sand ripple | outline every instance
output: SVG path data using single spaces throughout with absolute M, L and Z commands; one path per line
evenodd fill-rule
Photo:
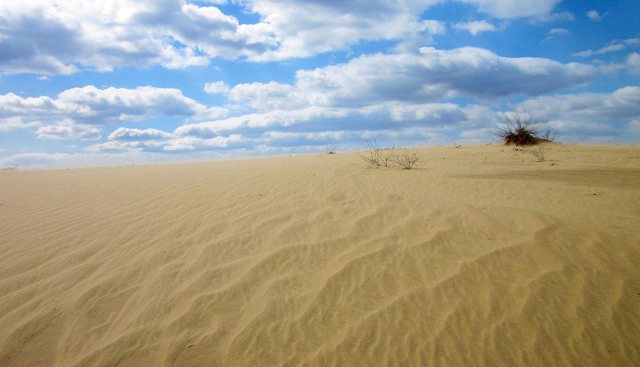
M 391 366 L 519 366 L 523 365 L 566 366 L 640 365 L 640 209 L 640 190 L 626 185 L 608 186 L 594 195 L 593 183 L 581 187 L 575 177 L 589 178 L 588 168 L 545 176 L 538 166 L 524 165 L 515 171 L 530 170 L 521 180 L 499 178 L 509 174 L 487 164 L 469 162 L 468 150 L 425 150 L 434 157 L 432 165 L 416 171 L 364 170 L 354 155 L 322 156 L 153 167 L 3 173 L 0 214 L 0 366 Z M 494 147 L 478 147 L 478 151 L 498 161 L 516 159 Z M 573 152 L 557 151 L 563 163 Z M 435 158 L 448 153 L 448 165 Z M 622 176 L 636 172 L 627 167 Z

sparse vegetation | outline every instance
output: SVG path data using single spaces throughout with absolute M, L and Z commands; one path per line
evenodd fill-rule
M 419 157 L 415 151 L 405 149 L 401 149 L 393 158 L 393 161 L 401 167 L 408 170 L 414 168 L 419 161 Z
M 506 145 L 515 145 L 515 147 L 535 145 L 544 142 L 552 142 L 555 138 L 555 133 L 552 129 L 547 129 L 543 132 L 540 131 L 541 126 L 546 123 L 546 121 L 538 119 L 527 113 L 516 113 L 508 115 L 503 119 L 504 123 L 498 127 L 495 133 L 502 141 Z
M 388 167 L 391 162 L 394 155 L 394 148 L 380 148 L 377 143 L 375 139 L 371 140 L 367 140 L 367 149 L 364 151 L 358 151 L 360 158 L 371 166 L 374 167 Z
M 394 163 L 404 169 L 410 169 L 414 168 L 419 160 L 419 158 L 416 152 L 403 149 L 395 149 L 395 147 L 387 148 L 380 148 L 375 139 L 367 141 L 367 149 L 363 151 L 358 151 L 360 158 L 370 166 L 375 168 L 382 167 L 389 167 Z
M 524 151 L 532 155 L 536 158 L 538 162 L 542 162 L 545 161 L 546 149 L 544 146 L 538 145 L 540 146 L 530 146 L 522 149 Z
M 364 151 L 357 151 L 360 158 L 368 164 L 373 167 L 378 167 L 382 166 L 380 154 L 380 149 L 377 145 L 376 140 L 367 140 L 367 149 Z
M 448 139 L 453 143 L 453 145 L 456 149 L 460 149 L 462 146 L 462 144 L 458 144 L 456 140 L 452 138 Z

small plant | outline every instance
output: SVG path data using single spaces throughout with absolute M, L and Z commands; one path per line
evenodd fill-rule
M 541 133 L 540 126 L 546 122 L 535 118 L 532 115 L 524 113 L 515 113 L 504 118 L 504 124 L 498 127 L 495 133 L 505 144 L 509 145 L 513 144 L 516 148 L 523 146 L 535 145 L 544 142 L 550 142 L 554 140 L 555 136 L 555 132 L 549 129 Z
M 401 149 L 393 158 L 393 161 L 401 167 L 408 170 L 414 168 L 420 160 L 419 157 L 415 151 L 405 149 Z
M 394 147 L 390 148 L 380 148 L 377 143 L 375 139 L 371 140 L 367 140 L 367 150 L 362 152 L 358 151 L 360 158 L 371 166 L 374 167 L 388 167 L 392 161 L 395 153 Z
M 536 158 L 538 162 L 542 162 L 545 161 L 546 149 L 544 146 L 531 146 L 529 147 L 523 149 L 523 150 L 528 153 L 532 155 Z
M 379 153 L 380 155 L 382 166 L 387 167 L 392 163 L 395 156 L 395 147 L 390 147 L 392 148 L 382 148 Z
M 454 144 L 452 145 L 456 148 L 454 149 L 460 149 L 462 146 L 462 144 L 458 144 L 456 140 L 452 138 L 448 139 Z
M 376 168 L 381 167 L 389 167 L 394 164 L 404 169 L 411 169 L 416 166 L 420 159 L 416 152 L 412 150 L 402 149 L 395 149 L 395 147 L 387 148 L 379 148 L 375 139 L 373 140 L 368 140 L 367 143 L 368 148 L 364 151 L 357 151 L 360 158 L 369 165 Z

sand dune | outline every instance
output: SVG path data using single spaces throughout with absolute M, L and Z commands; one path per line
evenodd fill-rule
M 545 162 L 535 162 L 531 156 L 504 146 L 420 149 L 422 164 L 417 170 L 369 169 L 352 153 L 151 166 L 0 172 L 0 366 L 7 366 L 479 366 L 638 366 L 640 357 L 640 147 L 551 145 Z

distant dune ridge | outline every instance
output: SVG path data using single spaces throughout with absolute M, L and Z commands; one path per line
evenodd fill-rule
M 412 170 L 367 168 L 355 153 L 344 153 L 171 165 L 30 171 L 0 171 L 0 366 L 575 366 L 640 366 L 640 146 L 581 146 L 549 144 L 542 163 L 527 154 L 500 145 L 428 148 L 419 150 L 420 166 Z

